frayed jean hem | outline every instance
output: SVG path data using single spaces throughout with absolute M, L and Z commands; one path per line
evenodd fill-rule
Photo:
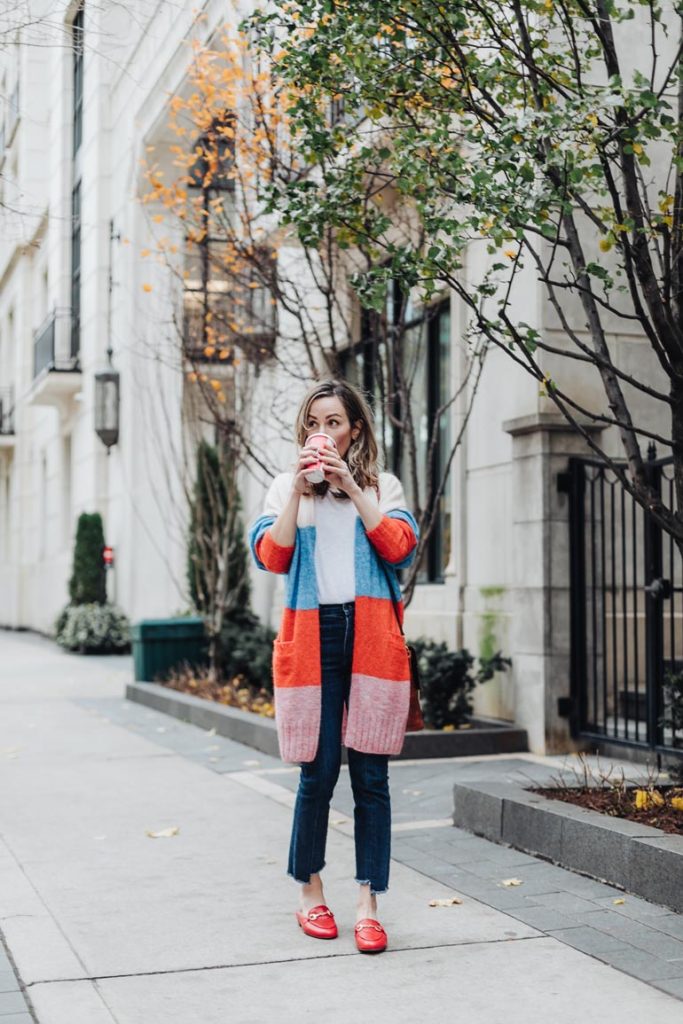
M 370 894 L 374 896 L 375 895 L 380 895 L 384 894 L 388 892 L 388 887 L 384 889 L 380 890 L 374 889 L 370 880 L 368 879 L 360 879 L 356 878 L 355 882 L 360 885 L 370 885 Z
M 324 869 L 325 865 L 324 862 L 321 867 L 315 871 L 312 871 L 307 880 L 298 879 L 293 872 L 287 870 L 287 876 L 293 879 L 297 883 L 302 885 L 306 885 L 310 884 L 312 874 L 318 874 Z

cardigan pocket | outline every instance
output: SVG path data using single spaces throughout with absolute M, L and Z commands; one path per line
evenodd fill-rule
M 279 687 L 296 685 L 296 672 L 295 641 L 284 641 L 276 639 L 273 645 L 272 668 L 274 685 Z
M 411 676 L 410 669 L 410 657 L 404 637 L 400 633 L 390 632 L 385 635 L 384 655 L 387 666 L 387 678 L 396 681 L 410 680 Z

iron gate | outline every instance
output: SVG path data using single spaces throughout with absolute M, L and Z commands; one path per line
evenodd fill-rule
M 668 672 L 683 672 L 683 559 L 675 544 L 625 490 L 612 470 L 597 460 L 577 456 L 569 461 L 571 608 L 571 685 L 570 716 L 573 736 L 643 748 L 661 753 L 670 752 L 683 742 L 683 736 L 666 723 L 668 712 L 664 685 Z M 656 459 L 652 449 L 646 466 L 650 482 L 670 507 L 675 507 L 672 458 Z

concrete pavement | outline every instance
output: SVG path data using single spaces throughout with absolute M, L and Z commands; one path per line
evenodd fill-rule
M 494 885 L 482 864 L 494 864 L 500 879 L 548 868 L 567 876 L 566 885 L 601 885 L 460 832 L 448 824 L 448 788 L 453 772 L 489 772 L 496 759 L 391 768 L 396 828 L 389 893 L 380 900 L 381 918 L 389 933 L 390 949 L 379 957 L 362 957 L 353 946 L 354 862 L 347 775 L 339 781 L 328 841 L 325 895 L 340 924 L 339 940 L 319 943 L 298 931 L 293 914 L 297 887 L 284 873 L 296 771 L 251 750 L 122 700 L 130 658 L 86 658 L 65 654 L 49 641 L 27 634 L 0 633 L 0 925 L 8 960 L 0 962 L 0 1024 L 226 1024 L 290 1024 L 301 1021 L 437 1022 L 463 1016 L 480 1024 L 574 1023 L 589 1013 L 604 1024 L 657 1019 L 659 1024 L 680 1023 L 683 1008 L 677 996 L 653 986 L 680 975 L 683 945 L 674 934 L 681 917 L 627 896 L 626 905 L 635 908 L 628 937 L 611 935 L 623 960 L 621 970 L 605 963 L 600 950 L 574 948 L 587 926 L 576 922 L 576 913 L 610 913 L 618 892 L 606 886 L 574 897 L 596 906 L 550 906 L 561 878 L 535 886 L 535 898 Z M 557 761 L 515 757 L 515 766 L 496 769 L 543 776 Z M 654 956 L 652 984 L 631 975 L 628 953 Z M 563 914 L 565 938 L 548 933 L 538 909 Z M 672 944 L 648 954 L 641 935 L 668 936 Z M 461 894 L 462 905 L 431 909 L 429 900 Z M 170 838 L 152 838 L 146 833 L 178 828 Z M 532 898 L 521 918 L 519 900 Z M 596 927 L 609 947 L 610 935 Z

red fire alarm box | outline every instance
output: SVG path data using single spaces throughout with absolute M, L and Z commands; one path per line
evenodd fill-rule
M 113 547 L 109 546 L 103 546 L 102 553 L 103 563 L 106 568 L 111 568 L 114 564 L 114 551 Z

